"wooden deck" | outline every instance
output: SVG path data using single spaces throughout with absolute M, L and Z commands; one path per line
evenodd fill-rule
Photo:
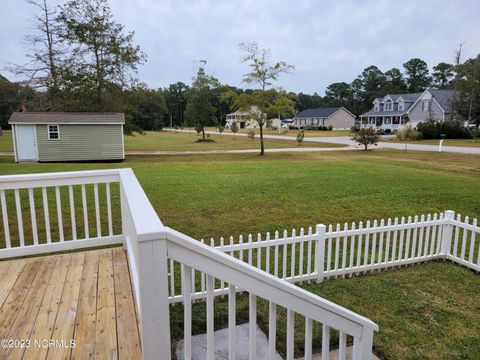
M 0 359 L 141 359 L 140 339 L 125 250 L 121 248 L 106 249 L 0 262 L 0 340 L 11 339 L 11 344 L 0 344 Z M 21 342 L 14 345 L 13 340 Z M 52 339 L 57 342 L 48 344 Z

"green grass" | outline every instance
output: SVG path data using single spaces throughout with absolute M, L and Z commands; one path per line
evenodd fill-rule
M 395 151 L 386 149 L 365 152 L 351 151 L 331 153 L 271 153 L 262 158 L 255 154 L 148 157 L 131 157 L 121 163 L 55 164 L 14 164 L 11 159 L 0 158 L 0 174 L 6 174 L 132 167 L 154 207 L 165 224 L 197 238 L 205 238 L 271 231 L 311 226 L 317 223 L 337 223 L 441 211 L 451 209 L 473 217 L 480 216 L 480 156 L 457 154 Z M 480 277 L 466 269 L 441 263 L 431 263 L 345 280 L 332 280 L 320 285 L 306 286 L 309 290 L 356 311 L 378 323 L 381 331 L 375 336 L 374 345 L 376 350 L 388 359 L 459 358 L 472 358 L 480 352 L 479 307 Z M 265 329 L 268 324 L 268 307 L 262 302 L 258 306 L 260 325 Z M 176 306 L 172 314 L 175 335 L 181 327 L 181 307 Z M 196 304 L 196 330 L 204 319 L 204 304 Z M 225 322 L 225 310 L 220 303 L 216 309 L 217 324 L 222 327 Z M 246 300 L 239 298 L 239 322 L 246 321 Z M 298 316 L 297 349 L 300 355 L 303 332 L 301 320 Z M 281 347 L 284 327 L 279 319 L 279 343 Z
M 197 134 L 165 131 L 159 132 L 145 132 L 145 135 L 136 134 L 135 136 L 125 136 L 125 150 L 128 151 L 187 151 L 204 150 L 227 150 L 256 149 L 260 149 L 260 141 L 258 135 L 252 140 L 243 136 L 215 135 L 208 135 L 212 139 L 216 141 L 212 142 L 195 142 L 201 138 Z M 289 140 L 265 139 L 265 144 L 266 148 L 286 148 L 297 147 L 297 143 Z M 302 147 L 340 147 L 337 145 L 304 141 Z
M 3 134 L 4 135 L 0 136 L 0 152 L 13 152 L 13 142 L 11 132 L 10 130 L 3 130 Z
M 455 146 L 476 147 L 480 147 L 480 139 L 446 139 L 443 143 L 444 146 Z M 407 143 L 416 144 L 435 145 L 439 145 L 439 140 L 435 140 L 431 139 L 427 140 L 409 141 L 400 141 L 395 138 L 384 138 L 380 141 L 388 142 L 392 142 Z

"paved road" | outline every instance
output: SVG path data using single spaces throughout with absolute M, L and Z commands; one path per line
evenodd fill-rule
M 415 144 L 411 144 L 388 142 L 379 142 L 376 148 L 386 148 L 404 150 L 412 150 L 419 151 L 438 152 L 438 146 L 434 145 Z M 349 147 L 342 150 L 348 149 L 361 148 L 347 136 L 342 136 L 340 137 L 305 137 L 305 141 L 341 144 Z M 480 147 L 443 146 L 443 152 L 474 154 L 480 155 Z M 292 141 L 296 141 L 296 138 L 292 136 L 278 135 L 264 135 L 265 138 L 287 140 Z M 189 132 L 193 133 L 196 131 L 190 130 L 185 130 L 163 129 L 168 131 Z M 225 133 L 224 131 L 223 135 L 238 136 L 248 136 L 244 133 L 238 133 L 235 135 L 231 133 Z M 214 134 L 218 134 L 218 132 L 208 131 L 205 133 Z

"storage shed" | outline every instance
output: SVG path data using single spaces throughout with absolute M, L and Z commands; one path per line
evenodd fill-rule
M 86 113 L 38 112 L 14 112 L 8 122 L 12 126 L 15 160 L 17 162 L 29 162 L 33 161 L 46 162 L 113 160 L 124 160 L 124 146 L 123 127 L 125 123 L 124 113 Z

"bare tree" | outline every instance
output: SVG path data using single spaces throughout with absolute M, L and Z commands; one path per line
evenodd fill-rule
M 22 65 L 13 65 L 10 70 L 16 74 L 21 75 L 27 78 L 26 82 L 32 87 L 47 90 L 52 96 L 56 96 L 59 85 L 59 67 L 60 57 L 63 52 L 60 47 L 60 43 L 57 38 L 57 33 L 58 29 L 56 20 L 57 14 L 56 9 L 49 6 L 46 0 L 26 0 L 27 3 L 38 8 L 38 15 L 35 15 L 34 22 L 34 28 L 35 32 L 24 37 L 28 50 L 27 56 L 29 61 Z
M 260 86 L 263 91 L 275 81 L 276 81 L 281 73 L 292 73 L 295 69 L 294 65 L 290 65 L 283 61 L 272 63 L 270 59 L 270 49 L 259 48 L 257 42 L 253 42 L 249 43 L 242 43 L 238 45 L 243 54 L 242 61 L 243 63 L 247 63 L 250 68 L 250 72 L 243 74 L 243 82 L 247 84 L 256 84 Z
M 458 49 L 455 53 L 454 59 L 455 61 L 454 70 L 455 68 L 455 74 L 453 87 L 454 91 L 453 96 L 451 101 L 452 113 L 452 119 L 456 119 L 456 114 L 457 98 L 456 100 L 458 89 L 458 81 L 461 76 L 460 71 L 461 60 L 462 52 L 462 48 L 465 42 L 461 42 L 463 43 L 460 43 Z

